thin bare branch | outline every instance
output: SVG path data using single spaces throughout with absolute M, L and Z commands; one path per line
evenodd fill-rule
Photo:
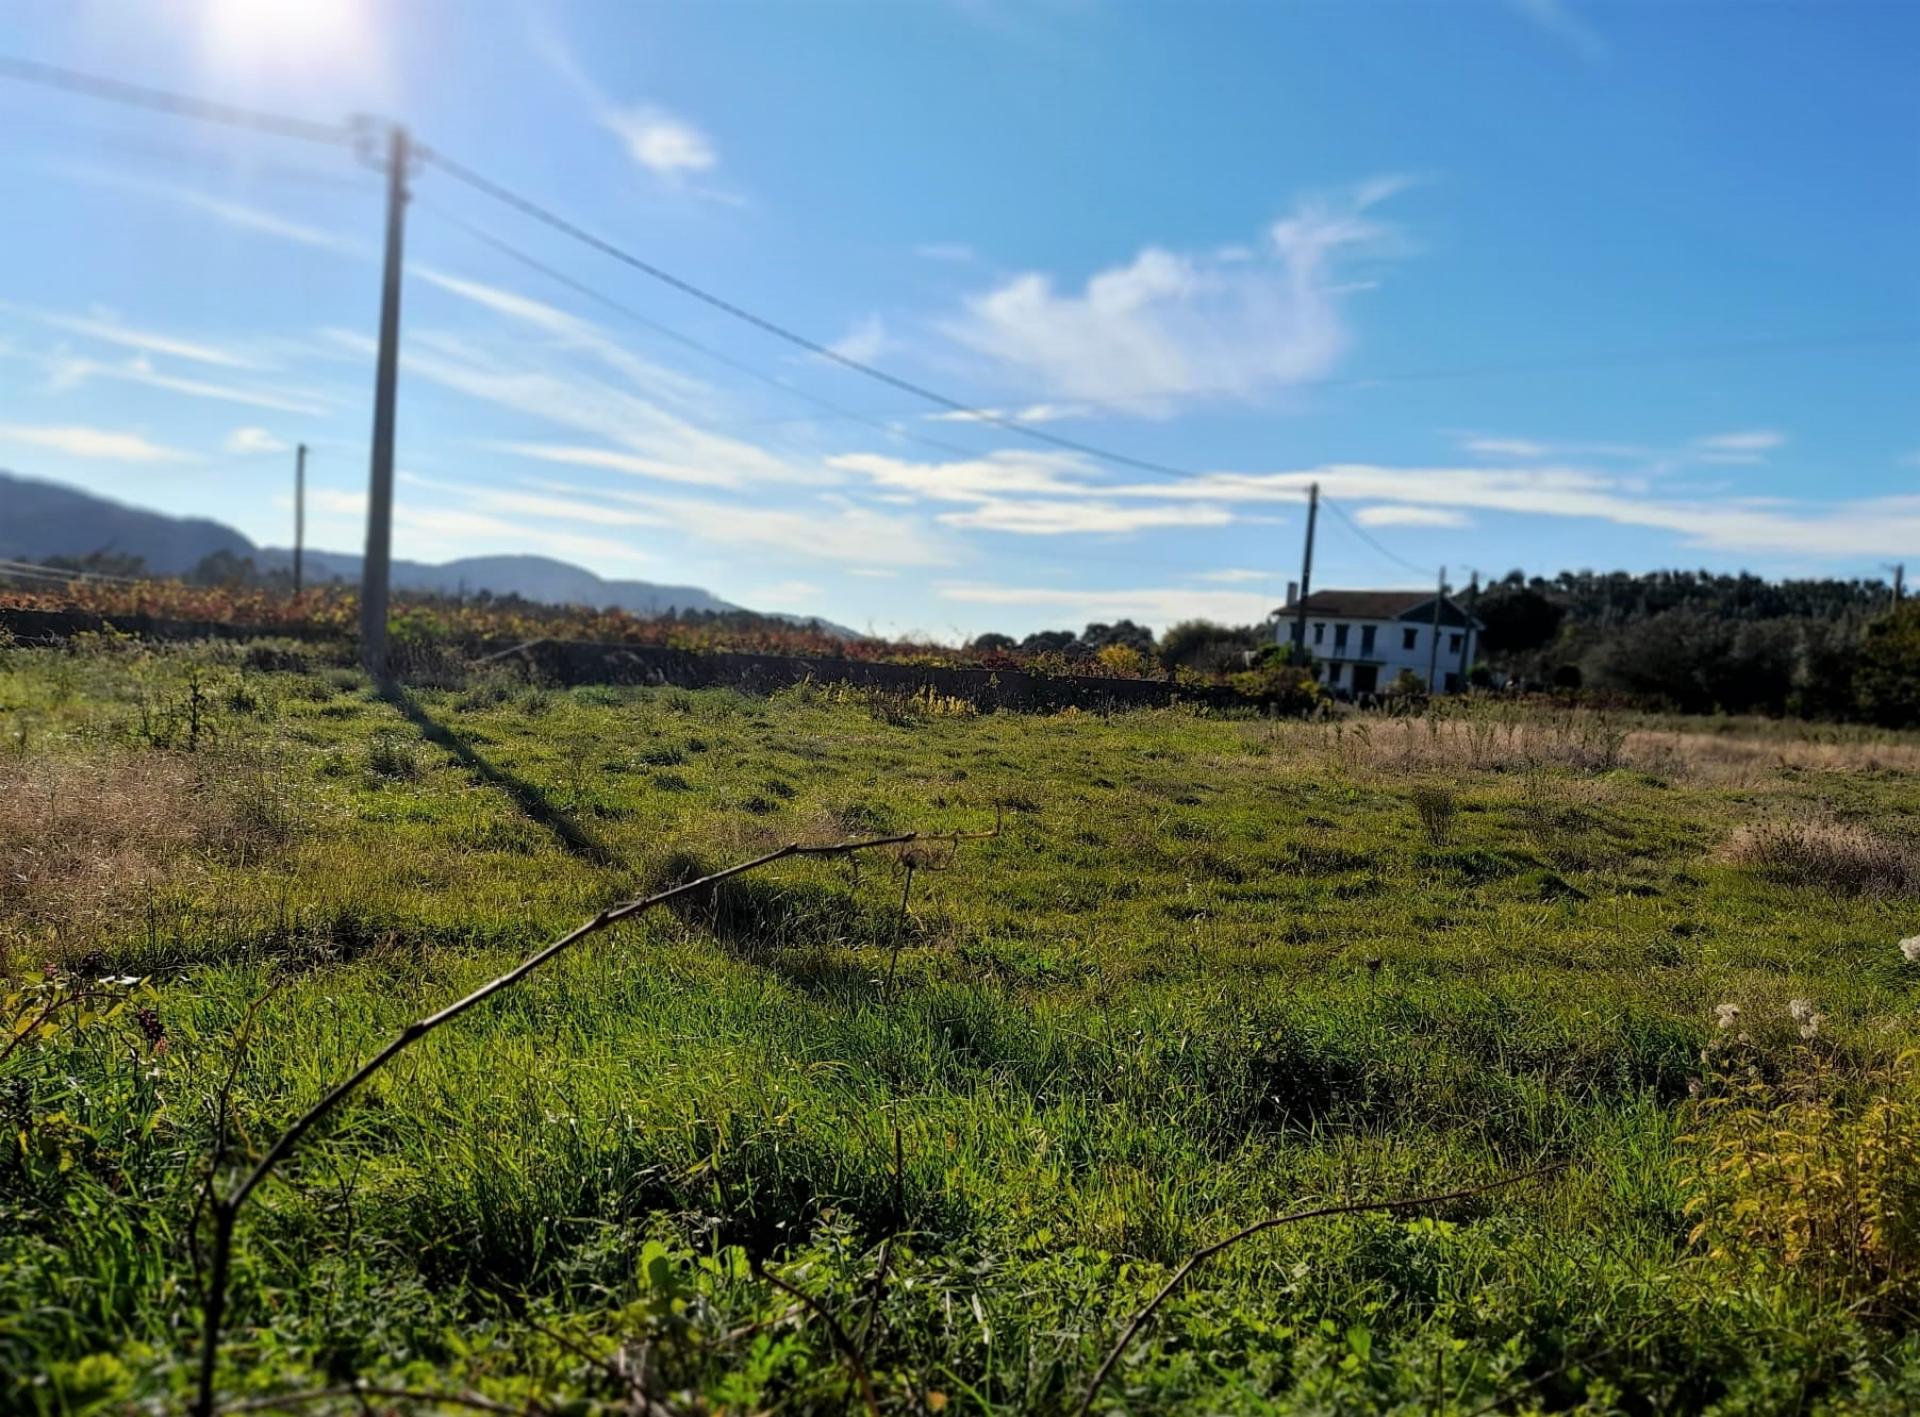
M 523 1417 L 537 1417 L 549 1410 L 532 1399 L 518 1405 L 470 1394 L 404 1387 L 386 1387 L 364 1384 L 348 1384 L 333 1387 L 252 1399 L 223 1405 L 216 1410 L 219 1414 L 298 1409 L 336 1399 L 356 1399 L 364 1406 L 369 1398 L 440 1404 L 475 1411 Z
M 1482 1184 L 1434 1194 L 1325 1205 L 1272 1216 L 1252 1224 L 1196 1251 L 1175 1270 L 1163 1286 L 1131 1320 L 1091 1379 L 1076 1412 L 1076 1417 L 1086 1417 L 1116 1363 L 1161 1304 L 1175 1292 L 1198 1265 L 1246 1239 L 1279 1227 L 1316 1218 L 1351 1214 L 1424 1208 L 1515 1186 L 1564 1170 L 1568 1163 L 1561 1162 Z
M 280 1136 L 234 1190 L 213 1208 L 216 1221 L 212 1276 L 207 1295 L 196 1417 L 213 1417 L 215 1373 L 236 1220 L 241 1207 L 297 1145 L 324 1118 L 402 1052 L 437 1029 L 517 983 L 581 941 L 621 921 L 788 858 L 848 856 L 865 851 L 920 842 L 952 843 L 996 837 L 1002 828 L 998 810 L 994 827 L 987 831 L 932 833 L 909 832 L 880 837 L 820 844 L 793 843 L 688 882 L 608 908 L 496 978 L 436 1012 L 410 1024 L 299 1117 Z
M 799 1301 L 823 1322 L 835 1347 L 841 1354 L 855 1378 L 870 1417 L 878 1417 L 879 1408 L 869 1369 L 862 1355 L 837 1319 L 813 1296 L 769 1270 L 757 1259 L 751 1264 L 756 1276 Z

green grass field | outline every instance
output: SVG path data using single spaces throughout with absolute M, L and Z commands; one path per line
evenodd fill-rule
M 1920 931 L 1920 744 L 1885 735 L 1757 724 L 1681 725 L 1489 705 L 1427 720 L 1302 723 L 1185 714 L 988 716 L 809 687 L 757 700 L 722 691 L 542 687 L 461 674 L 386 700 L 355 672 L 267 646 L 146 650 L 115 640 L 62 650 L 0 649 L 0 963 L 12 1029 L 77 981 L 129 978 L 0 1048 L 0 1410 L 176 1410 L 195 1381 L 206 1224 L 196 1202 L 224 1137 L 224 1179 L 388 1037 L 613 902 L 788 841 L 1004 826 L 998 838 L 920 852 L 904 919 L 897 855 L 777 864 L 700 903 L 617 926 L 406 1053 L 308 1139 L 242 1215 L 219 1383 L 227 1403 L 368 1382 L 543 1411 L 860 1411 L 853 1350 L 883 1411 L 1071 1411 L 1119 1330 L 1189 1253 L 1256 1220 L 1302 1207 L 1453 1191 L 1562 1163 L 1544 1178 L 1429 1207 L 1303 1220 L 1246 1240 L 1199 1267 L 1124 1352 L 1095 1408 L 1139 1412 L 1910 1412 L 1920 1407 L 1920 1108 L 1904 1052 L 1920 1042 L 1920 970 L 1895 943 Z M 437 1410 L 441 1398 L 378 1398 L 376 1410 Z M 368 1411 L 347 1395 L 302 1410 Z

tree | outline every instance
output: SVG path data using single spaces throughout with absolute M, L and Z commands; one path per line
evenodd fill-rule
M 1854 681 L 1858 708 L 1873 720 L 1885 726 L 1904 727 L 1920 723 L 1920 602 L 1905 602 L 1867 626 L 1861 641 Z
M 1097 651 L 1109 645 L 1121 645 L 1132 649 L 1144 656 L 1153 654 L 1154 638 L 1150 629 L 1124 619 L 1112 625 L 1100 623 L 1089 624 L 1080 638 L 1091 649 Z
M 970 643 L 968 648 L 974 655 L 985 655 L 1010 652 L 1017 647 L 1017 642 L 1010 636 L 1001 633 L 989 632 L 976 637 Z
M 1488 589 L 1476 603 L 1474 613 L 1484 626 L 1480 642 L 1485 652 L 1497 655 L 1521 653 L 1540 648 L 1553 641 L 1566 615 L 1566 608 L 1538 589 L 1502 582 Z
M 1168 669 L 1184 668 L 1205 672 L 1217 672 L 1241 668 L 1246 652 L 1257 650 L 1270 642 L 1270 637 L 1254 627 L 1229 627 L 1202 620 L 1179 622 L 1168 629 L 1160 640 L 1158 650 L 1161 663 Z
M 1020 642 L 1019 648 L 1022 653 L 1030 656 L 1050 653 L 1061 654 L 1071 658 L 1084 657 L 1085 648 L 1074 633 L 1068 630 L 1040 631 L 1029 635 Z

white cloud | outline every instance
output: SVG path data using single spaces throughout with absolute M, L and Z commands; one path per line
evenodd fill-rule
M 634 161 L 655 174 L 674 182 L 685 174 L 706 172 L 718 165 L 718 153 L 707 135 L 690 123 L 654 105 L 641 105 L 623 109 L 607 107 L 599 115 L 600 122 L 619 137 Z
M 484 445 L 497 450 L 539 461 L 615 471 L 663 480 L 718 487 L 738 487 L 739 478 L 729 473 L 665 462 L 637 454 L 602 448 L 525 442 L 498 442 Z
M 1196 574 L 1195 579 L 1203 581 L 1224 584 L 1239 584 L 1264 582 L 1274 578 L 1274 572 L 1243 568 L 1223 568 Z
M 1042 385 L 1050 396 L 1115 406 L 1142 414 L 1166 416 L 1184 404 L 1207 399 L 1253 399 L 1276 388 L 1325 377 L 1352 345 L 1339 269 L 1349 259 L 1400 250 L 1395 229 L 1365 213 L 1406 184 L 1403 179 L 1382 177 L 1333 198 L 1308 200 L 1271 226 L 1259 251 L 1189 254 L 1149 246 L 1127 264 L 1097 272 L 1079 292 L 1061 292 L 1049 275 L 1029 272 L 967 301 L 963 313 L 942 326 L 952 338 L 998 364 L 1005 376 Z
M 287 451 L 291 445 L 268 430 L 257 427 L 241 427 L 233 430 L 224 442 L 223 449 L 229 455 L 264 455 Z
M 1462 447 L 1468 452 L 1483 456 L 1521 459 L 1526 460 L 1543 458 L 1549 455 L 1549 448 L 1544 444 L 1528 439 L 1488 437 L 1474 437 L 1463 440 Z
M 1768 454 L 1784 446 L 1787 441 L 1786 435 L 1774 430 L 1746 430 L 1696 438 L 1688 445 L 1701 461 L 1718 464 L 1749 465 L 1765 462 Z
M 1234 520 L 1230 512 L 1217 505 L 1124 507 L 1101 501 L 1063 501 L 1020 499 L 985 499 L 967 510 L 944 513 L 937 518 L 942 524 L 954 527 L 1028 535 L 1109 534 L 1168 527 L 1222 526 Z
M 150 331 L 131 328 L 106 317 L 81 317 L 42 313 L 37 316 L 44 324 L 64 331 L 148 354 L 158 354 L 230 369 L 244 369 L 256 367 L 253 361 L 216 347 Z
M 431 266 L 409 266 L 410 272 L 426 282 L 475 305 L 549 335 L 562 347 L 586 353 L 648 392 L 686 404 L 705 405 L 711 401 L 712 389 L 704 382 L 631 352 L 596 324 L 543 301 L 479 281 L 453 275 Z
M 821 498 L 808 507 L 776 507 L 742 501 L 718 502 L 637 492 L 593 492 L 573 490 L 647 508 L 664 516 L 675 531 L 740 555 L 755 554 L 756 568 L 763 567 L 766 555 L 823 562 L 848 571 L 857 567 L 897 567 L 914 569 L 949 563 L 953 554 L 915 518 L 876 512 L 836 498 Z
M 878 486 L 941 501 L 978 502 L 1009 494 L 1070 494 L 1093 490 L 1087 485 L 1097 472 L 1089 461 L 1076 454 L 1003 449 L 977 458 L 939 463 L 915 462 L 878 454 L 847 454 L 827 458 L 828 467 L 864 476 Z
M 1038 403 L 1019 408 L 1003 409 L 953 410 L 930 413 L 924 416 L 929 422 L 986 423 L 998 420 L 1034 424 L 1086 416 L 1091 411 L 1083 406 L 1065 404 Z
M 316 228 L 243 203 L 231 201 L 200 190 L 132 174 L 87 166 L 66 166 L 59 170 L 69 178 L 151 197 L 201 213 L 234 228 L 352 257 L 368 255 L 368 249 L 363 243 Z
M 1077 621 L 1096 622 L 1126 618 L 1161 627 L 1186 619 L 1205 619 L 1238 624 L 1264 622 L 1274 608 L 1271 597 L 1253 592 L 1214 591 L 1177 587 L 1110 590 L 1083 590 L 1054 587 L 1016 587 L 988 584 L 950 583 L 939 586 L 937 593 L 946 601 L 1047 610 Z
M 1508 0 L 1510 7 L 1543 32 L 1566 44 L 1588 62 L 1596 62 L 1606 57 L 1609 48 L 1600 34 L 1573 12 L 1567 0 Z
M 56 391 L 74 390 L 93 378 L 105 378 L 184 395 L 279 412 L 309 416 L 321 416 L 328 410 L 321 396 L 306 390 L 281 391 L 238 386 L 163 374 L 145 356 L 137 356 L 121 364 L 111 364 L 83 359 L 54 358 L 48 361 L 51 387 Z
M 190 462 L 194 457 L 186 452 L 156 444 L 141 435 L 73 425 L 51 426 L 0 424 L 0 442 L 45 449 L 76 458 L 151 464 Z
M 1395 526 L 1411 526 L 1456 528 L 1468 525 L 1468 518 L 1461 512 L 1449 509 L 1388 503 L 1364 507 L 1355 512 L 1357 522 L 1370 527 Z
M 655 103 L 616 104 L 592 77 L 557 32 L 536 20 L 532 33 L 534 50 L 585 103 L 596 123 L 616 136 L 632 160 L 657 178 L 666 187 L 691 191 L 696 196 L 736 204 L 740 199 L 724 192 L 688 186 L 687 178 L 714 170 L 719 164 L 719 153 L 713 140 L 695 124 Z
M 568 368 L 529 366 L 524 346 L 509 346 L 504 354 L 476 340 L 429 330 L 415 332 L 402 348 L 402 367 L 407 373 L 490 406 L 612 444 L 612 451 L 570 444 L 515 443 L 514 451 L 547 461 L 584 463 L 672 481 L 728 487 L 770 482 L 818 482 L 821 470 L 790 461 L 757 445 L 704 430 L 647 399 Z M 363 352 L 371 343 L 351 331 L 328 330 L 327 337 L 341 347 Z
M 894 341 L 888 336 L 883 320 L 878 315 L 868 315 L 858 322 L 842 337 L 828 346 L 832 353 L 857 363 L 871 363 L 893 347 Z

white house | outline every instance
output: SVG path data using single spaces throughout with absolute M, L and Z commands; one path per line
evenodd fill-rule
M 1386 690 L 1405 669 L 1443 694 L 1461 690 L 1477 655 L 1480 624 L 1448 597 L 1439 597 L 1436 632 L 1436 593 L 1416 590 L 1324 590 L 1311 592 L 1302 603 L 1297 598 L 1297 587 L 1289 585 L 1288 604 L 1275 612 L 1275 638 L 1281 645 L 1293 642 L 1301 630 L 1322 684 L 1357 695 Z

